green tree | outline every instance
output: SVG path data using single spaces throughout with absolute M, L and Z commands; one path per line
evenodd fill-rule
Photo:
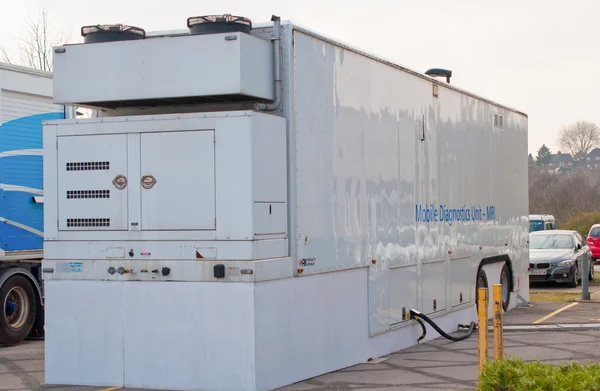
M 535 164 L 534 159 L 531 153 L 528 156 L 528 163 L 529 167 L 533 167 L 534 165 Z
M 544 144 L 543 144 L 541 148 L 538 150 L 536 164 L 538 165 L 542 165 L 550 163 L 551 156 L 552 154 L 549 148 Z

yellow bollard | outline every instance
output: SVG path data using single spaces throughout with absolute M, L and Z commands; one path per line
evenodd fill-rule
M 478 315 L 479 355 L 479 365 L 480 371 L 486 363 L 488 359 L 488 311 L 487 288 L 478 288 Z
M 502 295 L 502 284 L 494 284 L 493 289 L 493 298 L 494 318 L 493 322 L 494 328 L 494 360 L 501 360 L 503 357 L 503 318 Z

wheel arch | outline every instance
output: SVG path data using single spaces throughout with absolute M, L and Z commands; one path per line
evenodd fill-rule
M 509 272 L 510 286 L 510 292 L 514 292 L 515 290 L 516 278 L 515 280 L 514 274 L 513 263 L 509 256 L 505 254 L 501 255 L 485 258 L 481 260 L 477 269 L 477 276 L 480 270 L 486 265 L 497 263 L 506 263 Z
M 43 294 L 38 282 L 31 272 L 25 269 L 17 267 L 12 267 L 4 269 L 0 269 L 0 287 L 2 287 L 7 280 L 11 277 L 15 275 L 22 275 L 26 277 L 33 285 L 35 287 L 35 291 L 37 295 L 38 302 L 43 308 Z

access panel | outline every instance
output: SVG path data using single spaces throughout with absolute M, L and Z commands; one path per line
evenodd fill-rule
M 63 136 L 58 138 L 58 195 L 59 229 L 72 231 L 85 230 L 127 230 L 128 175 L 127 168 L 127 139 L 125 134 L 113 134 L 115 135 Z
M 216 229 L 215 182 L 215 163 L 214 130 L 195 131 L 143 133 L 141 137 L 141 173 L 140 184 L 142 188 L 141 204 L 142 210 L 142 230 L 212 230 Z

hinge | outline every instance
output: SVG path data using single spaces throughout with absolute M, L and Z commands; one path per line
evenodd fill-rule
M 215 216 L 214 220 L 214 224 L 216 228 L 217 223 L 217 219 Z
M 57 218 L 57 230 L 59 227 L 59 221 Z

